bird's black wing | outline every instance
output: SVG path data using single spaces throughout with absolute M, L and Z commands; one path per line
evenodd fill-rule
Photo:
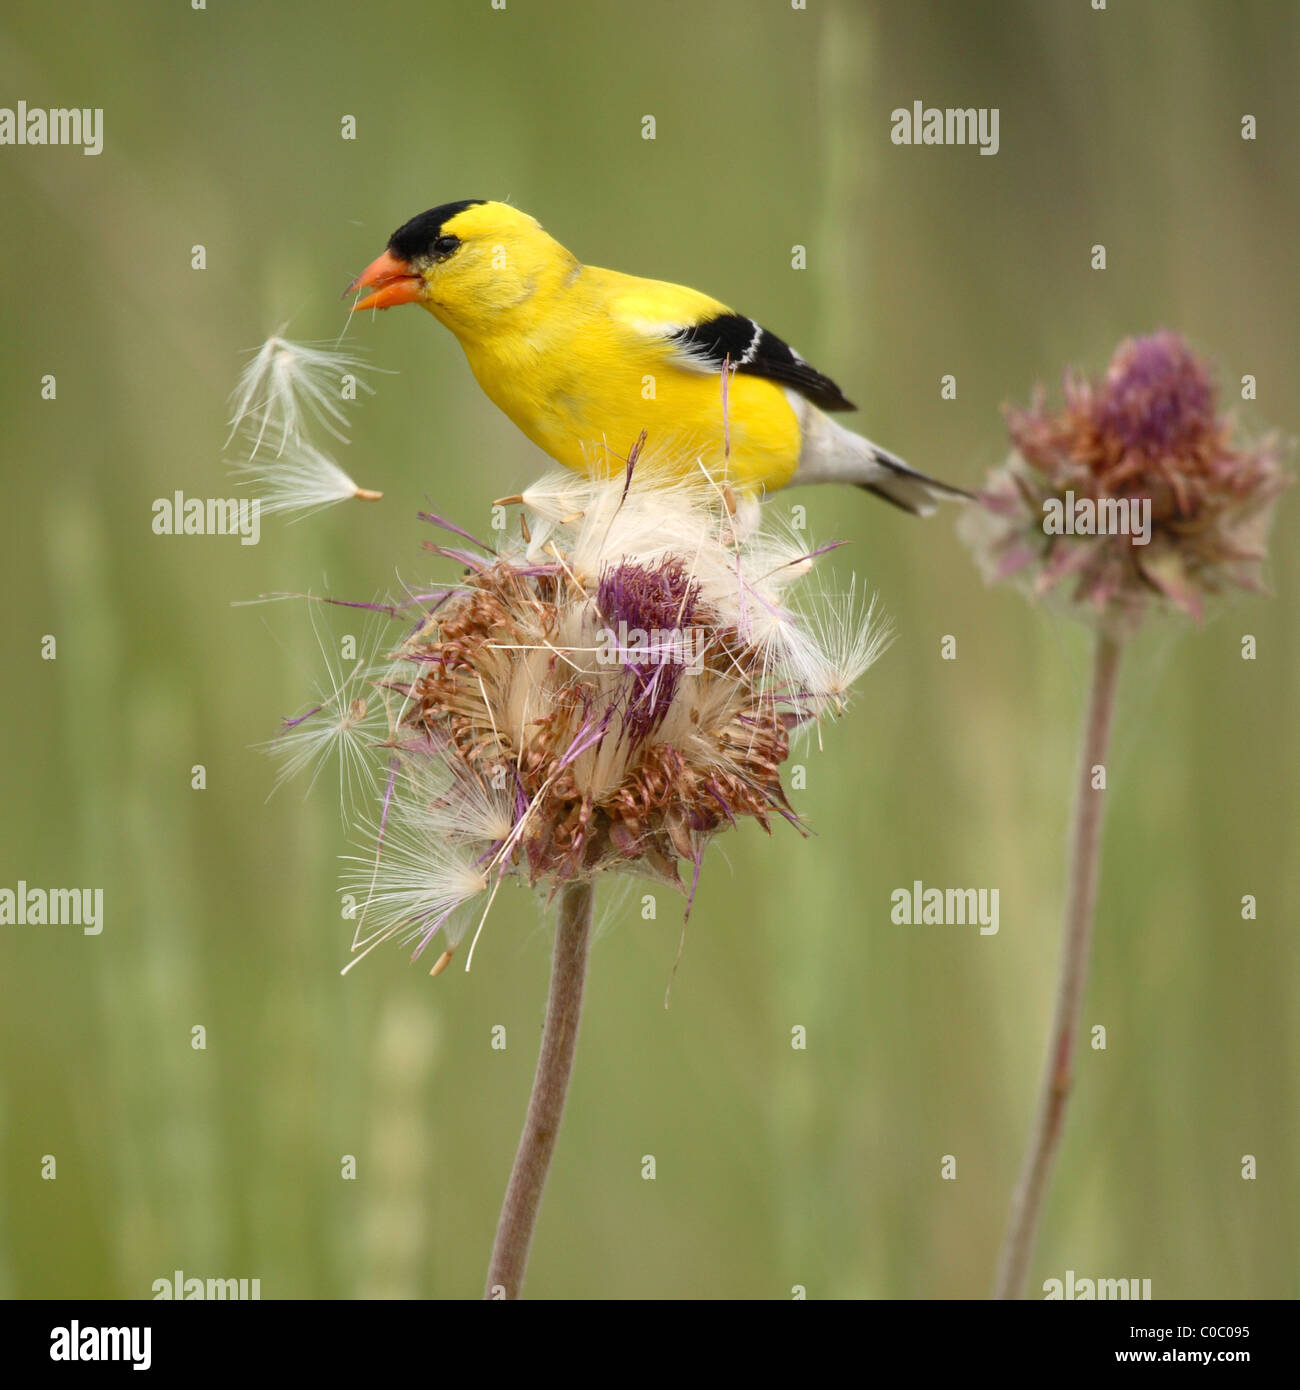
M 688 364 L 704 370 L 720 371 L 725 361 L 737 372 L 766 378 L 790 387 L 825 411 L 846 411 L 856 409 L 833 380 L 816 370 L 786 343 L 751 319 L 741 315 L 724 313 L 695 324 L 676 328 L 667 339 Z

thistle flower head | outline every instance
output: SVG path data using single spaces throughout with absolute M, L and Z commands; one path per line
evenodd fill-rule
M 1233 586 L 1259 589 L 1273 502 L 1288 483 L 1275 438 L 1249 445 L 1234 439 L 1232 420 L 1218 414 L 1211 372 L 1178 334 L 1163 331 L 1120 343 L 1103 378 L 1091 382 L 1076 373 L 1065 374 L 1062 408 L 1050 409 L 1040 386 L 1029 408 L 1009 407 L 1006 414 L 1013 452 L 1007 464 L 992 474 L 978 507 L 963 520 L 967 538 L 991 581 L 1018 574 L 1041 595 L 1070 580 L 1072 601 L 1118 632 L 1134 628 L 1151 602 L 1164 599 L 1199 620 L 1207 597 Z
M 374 754 L 390 761 L 381 804 L 370 825 L 372 852 L 355 864 L 350 891 L 359 893 L 357 948 L 364 951 L 394 935 L 413 942 L 417 957 L 441 929 L 449 948 L 478 920 L 506 877 L 547 888 L 610 871 L 652 876 L 690 895 L 709 838 L 744 818 L 797 822 L 779 778 L 792 729 L 844 709 L 849 686 L 881 651 L 873 606 L 815 593 L 796 609 L 787 594 L 817 555 L 741 528 L 725 496 L 711 486 L 664 489 L 654 478 L 611 480 L 546 481 L 536 512 L 525 497 L 519 527 L 494 549 L 434 546 L 467 567 L 463 580 L 449 591 L 412 602 L 419 619 L 392 651 L 392 665 L 379 683 L 390 695 L 390 727 Z M 461 529 L 426 516 L 462 538 Z

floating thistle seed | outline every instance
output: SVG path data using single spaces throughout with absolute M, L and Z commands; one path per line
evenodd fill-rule
M 375 755 L 391 760 L 380 807 L 368 826 L 371 852 L 353 862 L 348 889 L 357 897 L 358 952 L 395 937 L 412 944 L 414 960 L 440 932 L 449 951 L 473 924 L 476 938 L 499 885 L 507 878 L 549 889 L 606 873 L 638 874 L 672 885 L 690 902 L 707 842 L 719 831 L 750 817 L 769 830 L 775 817 L 801 828 L 780 781 L 792 730 L 844 710 L 851 685 L 880 653 L 883 638 L 872 604 L 858 602 L 856 584 L 843 603 L 815 590 L 795 606 L 790 596 L 822 552 L 796 548 L 789 537 L 748 530 L 709 479 L 668 488 L 648 472 L 614 480 L 550 479 L 538 486 L 536 511 L 525 493 L 519 527 L 493 551 L 450 522 L 424 516 L 456 536 L 458 544 L 431 547 L 466 567 L 459 585 L 413 607 L 420 617 L 391 651 L 391 667 L 378 683 L 389 695 L 389 731 Z
M 232 420 L 227 445 L 238 435 L 246 446 L 247 456 L 232 465 L 234 473 L 257 487 L 264 509 L 274 513 L 295 511 L 307 514 L 346 499 L 378 500 L 383 494 L 357 485 L 337 463 L 308 440 L 308 428 L 314 423 L 345 443 L 344 383 L 350 381 L 364 392 L 374 393 L 364 376 L 365 362 L 353 354 L 314 345 L 296 343 L 275 334 L 264 343 L 245 368 L 232 398 Z
M 352 499 L 370 501 L 382 499 L 383 493 L 362 488 L 330 457 L 305 440 L 294 439 L 272 459 L 256 458 L 234 465 L 232 471 L 239 477 L 255 486 L 264 511 L 271 513 L 297 512 L 308 515 L 338 502 Z
M 1218 414 L 1211 373 L 1178 334 L 1164 331 L 1120 344 L 1104 377 L 1094 383 L 1073 372 L 1065 374 L 1063 406 L 1050 410 L 1040 386 L 1030 407 L 1005 410 L 1013 451 L 1007 465 L 991 474 L 978 507 L 963 517 L 962 530 L 990 582 L 1014 576 L 1027 581 L 1037 595 L 1071 582 L 1071 600 L 1120 636 L 1136 627 L 1150 604 L 1164 599 L 1199 621 L 1206 597 L 1233 587 L 1261 589 L 1267 537 L 1276 498 L 1289 483 L 1276 437 L 1249 444 L 1235 440 L 1232 420 Z M 1076 534 L 1059 534 L 1044 524 L 1048 515 L 1064 516 L 1067 508 L 1081 515 Z
M 366 363 L 358 355 L 317 345 L 293 342 L 279 335 L 270 336 L 244 368 L 232 398 L 232 415 L 228 444 L 239 432 L 247 435 L 253 457 L 265 447 L 281 453 L 291 441 L 305 439 L 313 421 L 341 442 L 347 442 L 343 429 L 347 422 L 343 407 L 345 378 L 370 395 L 374 391 L 365 379 Z

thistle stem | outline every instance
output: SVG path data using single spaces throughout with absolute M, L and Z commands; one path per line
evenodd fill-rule
M 1089 961 L 1106 791 L 1092 788 L 1093 766 L 1106 763 L 1121 651 L 1119 641 L 1100 632 L 1096 643 L 1077 788 L 1060 967 L 1053 1018 L 1032 1133 L 1014 1195 L 999 1262 L 994 1298 L 1011 1300 L 1022 1296 L 1039 1226 L 1050 1173 L 1062 1135 L 1067 1102 L 1072 1084 L 1072 1057 L 1081 1014 Z
M 570 882 L 561 889 L 546 1015 L 539 1058 L 525 1122 L 503 1204 L 486 1281 L 485 1299 L 521 1297 L 531 1242 L 552 1157 L 557 1140 L 574 1061 L 588 957 L 594 891 L 590 882 Z

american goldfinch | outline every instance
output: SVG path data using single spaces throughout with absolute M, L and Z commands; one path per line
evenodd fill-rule
M 633 442 L 646 430 L 648 456 L 691 470 L 699 461 L 749 495 L 812 482 L 851 482 L 914 514 L 933 512 L 935 498 L 970 495 L 923 475 L 874 443 L 842 427 L 825 412 L 854 410 L 839 388 L 778 337 L 722 303 L 691 288 L 583 265 L 532 217 L 501 201 L 470 200 L 448 203 L 417 215 L 392 234 L 386 249 L 346 291 L 368 290 L 353 311 L 419 303 L 455 334 L 482 389 L 531 441 L 568 468 L 599 477 L 622 471 Z

